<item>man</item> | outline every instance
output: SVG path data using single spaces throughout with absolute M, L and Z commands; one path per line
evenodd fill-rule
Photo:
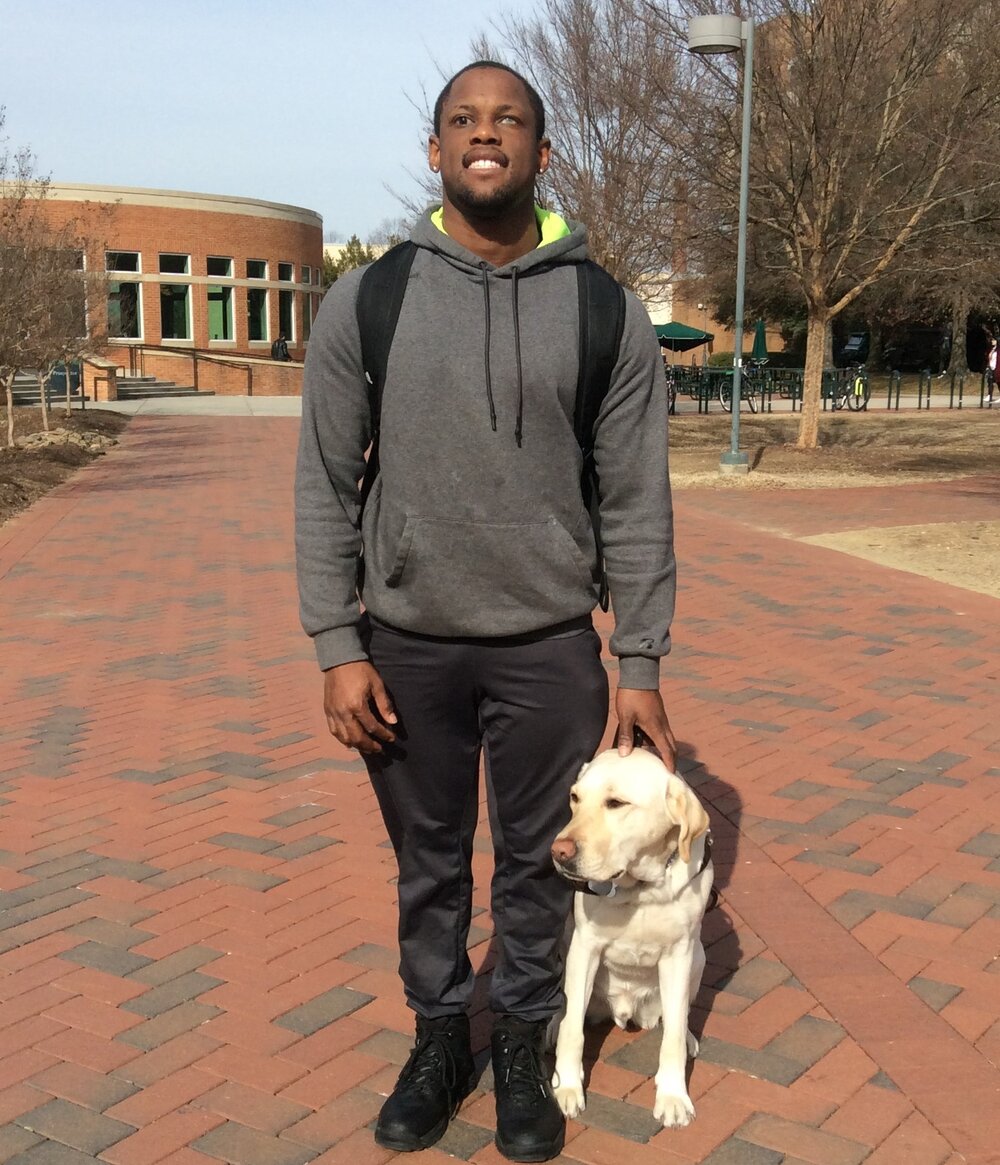
M 271 345 L 271 359 L 277 361 L 290 361 L 290 356 L 286 338 L 283 331 Z
M 572 428 L 580 349 L 576 265 L 587 256 L 584 230 L 534 206 L 534 185 L 551 159 L 540 98 L 520 75 L 492 62 L 475 62 L 452 78 L 438 99 L 427 157 L 443 186 L 442 206 L 422 218 L 413 233 L 416 252 L 387 367 L 381 411 L 379 475 L 359 521 L 359 481 L 372 431 L 355 311 L 360 272 L 339 279 L 324 300 L 308 348 L 297 481 L 297 549 L 302 618 L 325 674 L 325 709 L 332 734 L 364 755 L 398 861 L 400 971 L 409 1004 L 416 1013 L 416 1045 L 379 1117 L 375 1140 L 396 1152 L 425 1148 L 439 1138 L 474 1082 L 467 1010 L 475 977 L 465 950 L 471 911 L 471 853 L 477 817 L 479 755 L 483 752 L 495 859 L 491 906 L 499 951 L 491 983 L 498 1148 L 512 1160 L 542 1161 L 560 1152 L 565 1129 L 540 1060 L 545 1027 L 561 1005 L 559 942 L 572 891 L 553 872 L 548 846 L 568 818 L 567 790 L 601 740 L 607 717 L 607 681 L 591 619 L 601 579 L 593 532 L 581 495 L 581 451 Z M 595 429 L 604 551 L 617 620 L 610 647 L 620 662 L 616 709 L 623 752 L 640 728 L 671 762 L 675 746 L 658 688 L 658 659 L 668 651 L 674 580 L 666 437 L 666 394 L 656 337 L 641 303 L 629 294 L 619 357 Z M 355 591 L 362 548 L 364 617 Z

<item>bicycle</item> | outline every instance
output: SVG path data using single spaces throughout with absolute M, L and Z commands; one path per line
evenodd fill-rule
M 740 393 L 741 402 L 745 400 L 751 413 L 757 413 L 757 402 L 756 395 L 759 390 L 757 386 L 762 381 L 763 373 L 763 362 L 748 361 L 742 371 Z M 725 412 L 731 412 L 733 391 L 732 380 L 727 378 L 720 383 L 718 393 L 720 402 Z
M 863 411 L 867 409 L 871 393 L 869 381 L 864 364 L 849 365 L 850 380 L 845 383 L 846 401 L 847 407 L 852 411 Z

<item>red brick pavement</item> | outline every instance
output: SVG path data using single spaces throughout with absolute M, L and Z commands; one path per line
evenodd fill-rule
M 394 976 L 393 863 L 361 765 L 325 734 L 312 651 L 296 625 L 289 498 L 296 422 L 272 419 L 138 418 L 119 448 L 0 531 L 0 708 L 0 892 L 0 1160 L 23 1165 L 74 1165 L 96 1159 L 118 1165 L 282 1165 L 384 1162 L 369 1126 L 407 1051 L 410 1019 Z M 999 483 L 980 481 L 834 493 L 685 492 L 677 502 L 682 581 L 674 651 L 664 686 L 688 776 L 712 810 L 723 905 L 705 921 L 709 963 L 695 1016 L 703 1047 L 690 1079 L 699 1117 L 686 1131 L 658 1131 L 649 1114 L 657 1035 L 591 1032 L 589 1109 L 571 1129 L 563 1160 L 582 1163 L 947 1165 L 1000 1160 L 1000 640 L 997 601 L 782 537 L 866 524 L 1000 516 Z M 443 1142 L 417 1159 L 496 1163 L 488 1073 Z M 489 968 L 488 837 L 477 846 L 478 909 L 470 942 L 477 967 Z M 476 1014 L 475 1032 L 485 1046 L 488 1017 Z

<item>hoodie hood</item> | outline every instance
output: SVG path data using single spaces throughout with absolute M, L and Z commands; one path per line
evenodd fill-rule
M 416 223 L 411 238 L 416 245 L 439 254 L 453 264 L 478 274 L 485 268 L 499 276 L 511 276 L 515 268 L 520 279 L 536 268 L 547 268 L 556 263 L 578 263 L 588 258 L 586 228 L 582 225 L 535 206 L 541 237 L 539 246 L 510 263 L 500 267 L 493 267 L 446 234 L 440 221 L 441 207 L 428 209 Z
M 533 250 L 501 267 L 495 267 L 454 240 L 444 231 L 441 207 L 428 209 L 418 221 L 412 233 L 412 242 L 442 258 L 451 265 L 475 278 L 482 288 L 484 327 L 484 373 L 487 403 L 492 431 L 497 431 L 497 415 L 493 392 L 491 364 L 491 312 L 490 278 L 509 280 L 513 321 L 514 359 L 517 387 L 517 406 L 514 435 L 518 448 L 522 445 L 524 418 L 523 370 L 520 339 L 521 327 L 517 282 L 538 272 L 551 270 L 553 266 L 578 263 L 588 258 L 586 232 L 582 224 L 569 222 L 536 206 L 535 210 L 542 241 Z

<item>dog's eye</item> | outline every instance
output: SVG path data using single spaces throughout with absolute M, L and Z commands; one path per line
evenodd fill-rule
M 618 799 L 610 798 L 605 801 L 605 808 L 612 810 L 627 807 L 628 803 Z
M 570 804 L 573 805 L 577 804 L 579 800 L 578 794 L 572 791 L 569 796 Z

